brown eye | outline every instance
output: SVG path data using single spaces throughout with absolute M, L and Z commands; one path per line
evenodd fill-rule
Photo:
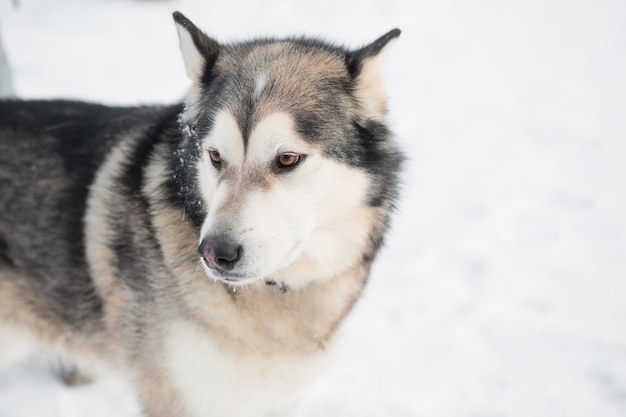
M 213 149 L 209 149 L 208 153 L 209 153 L 210 158 L 214 166 L 218 166 L 220 165 L 222 160 L 221 157 L 220 153 L 217 150 Z
M 301 156 L 297 154 L 293 153 L 282 153 L 284 154 L 280 154 L 277 158 L 277 166 L 280 168 L 288 168 L 293 167 L 299 163 L 301 159 Z

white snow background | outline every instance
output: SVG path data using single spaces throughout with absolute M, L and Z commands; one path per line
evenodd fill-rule
M 251 1 L 45 0 L 0 0 L 0 26 L 19 96 L 30 98 L 76 98 L 115 104 L 164 103 L 181 99 L 187 87 L 171 12 L 178 9 L 216 39 L 231 40 L 261 35 L 310 34 L 356 47 L 369 42 L 396 26 L 404 31 L 388 62 L 391 123 L 408 156 L 402 200 L 386 245 L 375 266 L 367 292 L 347 324 L 348 336 L 342 355 L 302 404 L 301 417 L 422 417 L 626 417 L 626 1 L 511 0 L 384 0 Z M 31 360 L 0 371 L 0 417 L 129 417 L 134 414 L 132 402 L 113 380 L 70 389 L 60 384 L 46 368 Z

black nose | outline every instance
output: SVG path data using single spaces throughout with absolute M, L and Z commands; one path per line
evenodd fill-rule
M 241 258 L 243 247 L 227 236 L 220 235 L 218 236 L 208 237 L 204 239 L 199 247 L 198 252 L 200 256 L 210 268 L 217 270 L 224 270 L 229 271 L 233 269 L 235 265 Z

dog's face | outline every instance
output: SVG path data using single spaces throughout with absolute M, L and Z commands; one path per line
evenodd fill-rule
M 341 249 L 348 247 L 358 251 L 366 241 L 373 215 L 366 202 L 369 180 L 362 172 L 334 162 L 314 146 L 300 138 L 291 115 L 281 112 L 275 112 L 261 118 L 251 130 L 246 142 L 234 117 L 228 110 L 222 110 L 215 118 L 213 129 L 202 142 L 203 151 L 198 172 L 202 197 L 207 204 L 208 212 L 202 226 L 199 253 L 209 276 L 233 282 L 243 283 L 260 278 L 269 278 L 278 271 L 291 265 L 305 253 L 315 256 L 334 270 L 352 256 L 342 256 Z
M 291 286 L 305 285 L 311 281 L 324 279 L 355 266 L 376 249 L 386 225 L 388 212 L 395 196 L 395 177 L 400 158 L 383 123 L 386 101 L 380 81 L 380 55 L 389 41 L 397 37 L 399 32 L 393 31 L 366 48 L 353 52 L 306 40 L 261 41 L 223 46 L 207 37 L 180 14 L 175 14 L 187 73 L 193 81 L 182 122 L 194 158 L 185 164 L 192 176 L 187 178 L 202 210 L 198 256 L 208 276 L 233 284 L 246 284 L 256 280 L 281 281 Z

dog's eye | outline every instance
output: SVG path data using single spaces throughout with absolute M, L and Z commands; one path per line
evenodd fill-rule
M 276 164 L 278 168 L 290 168 L 296 166 L 301 160 L 301 156 L 297 154 L 293 153 L 283 153 L 278 156 L 276 160 Z
M 208 150 L 209 156 L 213 165 L 218 168 L 221 164 L 222 159 L 220 153 L 216 150 L 212 148 Z

